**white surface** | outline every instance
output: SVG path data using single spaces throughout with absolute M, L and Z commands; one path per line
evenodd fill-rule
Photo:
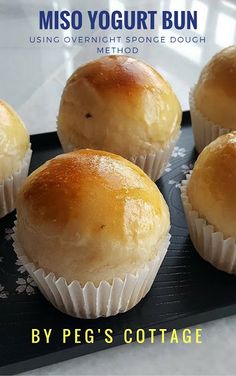
M 51 1 L 41 0 L 30 1 L 24 0 L 11 1 L 0 0 L 0 47 L 2 54 L 0 62 L 0 75 L 1 79 L 0 96 L 11 103 L 21 114 L 28 128 L 31 133 L 39 133 L 56 129 L 56 119 L 60 97 L 66 80 L 77 66 L 98 56 L 94 45 L 67 45 L 62 42 L 58 45 L 33 45 L 29 43 L 29 36 L 44 35 L 72 36 L 85 35 L 91 36 L 91 32 L 85 26 L 82 32 L 75 31 L 53 32 L 43 31 L 39 32 L 38 21 L 38 12 L 40 8 L 45 10 L 54 9 L 80 9 L 85 11 L 94 8 L 95 0 L 82 1 L 72 0 Z M 159 13 L 163 10 L 197 10 L 199 15 L 199 27 L 197 31 L 159 31 L 159 36 L 179 35 L 184 36 L 206 36 L 206 44 L 169 44 L 139 45 L 140 50 L 137 57 L 145 60 L 155 67 L 168 79 L 179 98 L 184 111 L 188 109 L 188 95 L 189 89 L 196 81 L 203 66 L 215 52 L 226 46 L 236 42 L 236 4 L 234 0 L 162 0 L 158 2 L 154 0 L 122 0 L 101 0 L 96 8 L 101 9 L 144 9 L 149 10 L 157 9 Z M 121 31 L 112 32 L 112 36 L 124 35 L 143 36 L 154 36 L 157 32 L 141 30 L 131 32 Z M 104 31 L 96 31 L 95 35 L 106 35 Z
M 61 93 L 67 78 L 78 65 L 95 57 L 94 46 L 40 46 L 29 46 L 27 39 L 29 35 L 38 34 L 38 9 L 55 9 L 59 7 L 67 9 L 91 9 L 99 3 L 94 0 L 67 0 L 54 1 L 46 0 L 20 0 L 14 1 L 0 0 L 0 48 L 1 52 L 0 67 L 0 97 L 8 101 L 19 111 L 25 121 L 30 133 L 37 133 L 54 130 L 56 126 L 56 117 Z M 123 346 L 72 360 L 59 364 L 33 371 L 27 374 L 38 375 L 70 375 L 81 374 L 116 375 L 120 374 L 135 375 L 147 374 L 152 375 L 232 375 L 236 373 L 235 365 L 236 337 L 236 316 L 200 325 L 203 330 L 203 345 L 171 345 L 167 343 L 163 345 L 156 341 L 154 345 L 147 343 L 141 345 L 135 344 Z M 131 9 L 170 9 L 175 10 L 193 9 L 199 11 L 199 35 L 205 35 L 207 39 L 206 44 L 196 45 L 155 45 L 151 47 L 142 46 L 138 57 L 142 58 L 152 64 L 169 80 L 181 101 L 184 110 L 188 109 L 188 95 L 189 89 L 196 81 L 203 66 L 215 52 L 228 45 L 236 43 L 236 5 L 235 0 L 128 0 L 100 0 L 99 8 L 120 9 L 124 8 Z M 131 34 L 146 35 L 150 34 L 142 31 Z M 180 31 L 180 35 L 188 35 L 191 33 Z

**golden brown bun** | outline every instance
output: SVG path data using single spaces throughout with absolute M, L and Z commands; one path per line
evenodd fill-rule
M 214 56 L 213 57 L 203 70 L 195 89 L 194 94 L 196 105 L 200 112 L 209 120 L 221 127 L 232 130 L 236 129 L 236 53 L 236 44 L 223 50 Z
M 9 177 L 20 168 L 22 161 L 24 158 L 29 147 L 29 136 L 24 124 L 18 115 L 7 103 L 0 99 L 0 183 L 5 179 Z
M 223 232 L 226 238 L 231 236 L 236 238 L 236 131 L 222 136 L 207 146 L 200 155 L 194 167 L 188 186 L 188 194 L 189 200 L 194 210 L 196 211 L 211 224 L 215 226 L 216 230 Z
M 148 261 L 154 258 L 156 254 L 156 247 L 159 240 L 166 236 L 170 225 L 168 208 L 160 192 L 154 183 L 145 175 L 141 169 L 121 157 L 105 152 L 86 149 L 58 156 L 46 163 L 29 176 L 20 192 L 17 202 L 17 236 L 26 254 L 33 263 L 49 272 L 54 272 L 58 277 L 63 276 L 69 282 L 77 279 L 82 284 L 92 280 L 96 285 L 102 280 L 111 281 L 113 277 L 123 277 L 128 272 L 134 272 Z
M 58 119 L 58 135 L 65 151 L 83 148 L 99 149 L 113 152 L 128 158 L 137 155 L 145 154 L 159 149 L 176 136 L 179 130 L 182 114 L 180 105 L 169 84 L 150 66 L 133 58 L 122 56 L 107 56 L 91 62 L 77 69 L 67 82 L 61 100 Z

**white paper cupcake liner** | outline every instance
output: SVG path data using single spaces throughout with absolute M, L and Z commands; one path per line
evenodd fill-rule
M 127 311 L 133 307 L 147 294 L 151 287 L 165 255 L 167 251 L 170 241 L 169 233 L 162 241 L 158 243 L 157 250 L 157 255 L 154 260 L 150 261 L 134 274 L 127 274 L 123 281 L 119 278 L 114 278 L 111 284 L 106 281 L 101 281 L 97 288 L 92 282 L 88 282 L 82 287 L 78 281 L 73 281 L 69 285 L 63 277 L 57 278 L 53 272 L 48 274 L 41 268 L 37 269 L 35 265 L 29 261 L 17 239 L 17 227 L 15 227 L 13 238 L 14 242 L 13 244 L 14 250 L 28 272 L 34 280 L 45 298 L 53 304 L 56 308 L 65 313 L 72 316 L 82 318 L 96 318 L 102 316 L 106 317 Z
M 218 269 L 231 274 L 236 274 L 236 239 L 232 237 L 225 239 L 224 234 L 221 232 L 215 230 L 214 226 L 210 224 L 204 219 L 200 217 L 197 211 L 193 210 L 188 198 L 187 192 L 187 188 L 191 173 L 190 173 L 182 183 L 181 190 L 181 196 L 189 230 L 190 236 L 195 248 L 201 257 Z
M 135 164 L 141 168 L 154 182 L 158 180 L 160 178 L 164 171 L 169 161 L 172 154 L 172 152 L 178 140 L 180 135 L 180 131 L 179 131 L 177 136 L 167 144 L 164 148 L 152 153 L 145 155 L 134 156 L 129 158 L 128 159 Z
M 192 127 L 195 141 L 196 149 L 199 153 L 209 144 L 217 138 L 222 135 L 231 132 L 232 130 L 221 127 L 204 117 L 201 113 L 197 108 L 195 104 L 194 93 L 194 87 L 190 92 L 189 97 L 189 101 L 191 116 Z
M 20 188 L 27 177 L 30 163 L 32 152 L 30 146 L 23 159 L 20 167 L 13 175 L 6 178 L 0 185 L 0 218 L 3 217 L 15 209 L 15 204 L 16 196 Z
M 154 152 L 144 155 L 139 155 L 127 157 L 125 158 L 127 159 L 142 169 L 153 181 L 157 181 L 163 173 L 166 167 L 171 156 L 173 150 L 179 138 L 181 132 L 179 131 L 177 135 L 163 148 Z M 63 137 L 58 133 L 64 152 L 70 152 L 76 149 L 72 144 L 66 144 L 62 141 Z

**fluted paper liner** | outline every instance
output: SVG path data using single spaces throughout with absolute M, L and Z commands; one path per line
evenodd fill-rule
M 157 250 L 157 256 L 141 268 L 134 274 L 128 273 L 123 280 L 119 278 L 114 278 L 111 284 L 106 281 L 101 281 L 97 288 L 92 282 L 88 282 L 82 287 L 78 281 L 74 281 L 68 284 L 63 277 L 57 278 L 53 272 L 48 274 L 41 268 L 37 268 L 33 263 L 29 261 L 18 241 L 16 227 L 14 227 L 13 244 L 14 250 L 28 272 L 34 280 L 42 293 L 56 308 L 65 313 L 72 316 L 82 318 L 96 318 L 102 316 L 106 317 L 127 311 L 133 307 L 147 294 L 151 287 L 165 255 L 167 251 L 170 241 L 169 233 L 162 241 L 158 243 Z
M 187 195 L 187 188 L 191 173 L 190 173 L 182 183 L 181 190 L 181 196 L 189 230 L 190 236 L 195 248 L 201 257 L 218 269 L 231 274 L 236 274 L 236 239 L 232 237 L 228 238 L 225 238 L 223 233 L 215 230 L 214 226 L 208 223 L 205 219 L 201 218 L 198 212 L 193 209 Z
M 191 116 L 191 120 L 192 126 L 195 142 L 196 148 L 199 153 L 209 144 L 213 141 L 220 136 L 224 134 L 230 133 L 233 129 L 229 129 L 223 128 L 211 121 L 204 117 L 201 113 L 197 108 L 195 103 L 194 94 L 195 86 L 190 92 L 189 97 L 189 101 Z
M 27 177 L 30 163 L 32 152 L 30 146 L 26 153 L 18 170 L 4 180 L 0 185 L 0 218 L 3 217 L 15 209 L 15 204 L 16 196 L 20 188 Z
M 174 138 L 167 144 L 164 147 L 157 151 L 146 155 L 141 155 L 135 156 L 128 158 L 129 160 L 141 168 L 154 182 L 158 180 L 160 178 L 164 171 L 169 161 L 172 154 L 172 152 L 178 140 L 180 135 L 180 130 L 175 138 Z
M 170 159 L 173 150 L 179 138 L 181 132 L 179 131 L 177 135 L 168 143 L 162 148 L 154 152 L 143 155 L 130 156 L 126 156 L 126 159 L 137 165 L 139 167 L 155 182 L 160 178 L 164 171 Z M 72 144 L 68 145 L 61 144 L 65 153 L 70 152 L 76 149 Z

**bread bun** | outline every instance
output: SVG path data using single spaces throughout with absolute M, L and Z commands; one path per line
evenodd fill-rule
M 214 56 L 213 57 L 203 70 L 194 91 L 194 96 L 197 109 L 209 120 L 221 127 L 231 130 L 236 129 L 236 49 L 236 44 L 223 50 Z
M 29 147 L 29 136 L 24 124 L 20 118 L 17 114 L 7 103 L 0 99 L 0 183 L 7 178 L 13 174 L 21 165 L 23 159 Z
M 189 201 L 193 209 L 197 211 L 201 217 L 206 219 L 208 223 L 213 225 L 217 231 L 223 232 L 225 237 L 236 237 L 236 177 L 236 131 L 220 137 L 207 146 L 200 155 L 194 167 L 187 189 Z
M 128 159 L 132 156 L 148 154 L 163 147 L 178 134 L 182 115 L 180 104 L 170 86 L 162 76 L 150 66 L 133 58 L 125 56 L 106 56 L 89 63 L 77 69 L 67 82 L 61 100 L 58 118 L 58 135 L 65 151 L 84 148 L 101 149 L 121 155 Z
M 77 279 L 83 286 L 87 281 L 91 281 L 98 285 L 101 280 L 111 281 L 115 277 L 124 277 L 127 272 L 135 273 L 137 269 L 156 256 L 156 247 L 158 243 L 168 233 L 170 225 L 168 208 L 160 192 L 154 183 L 135 165 L 119 156 L 105 152 L 86 149 L 59 156 L 49 161 L 32 173 L 27 179 L 19 194 L 17 202 L 17 237 L 27 256 L 37 267 L 41 267 L 47 272 L 53 272 L 59 277 L 63 277 L 69 282 Z

